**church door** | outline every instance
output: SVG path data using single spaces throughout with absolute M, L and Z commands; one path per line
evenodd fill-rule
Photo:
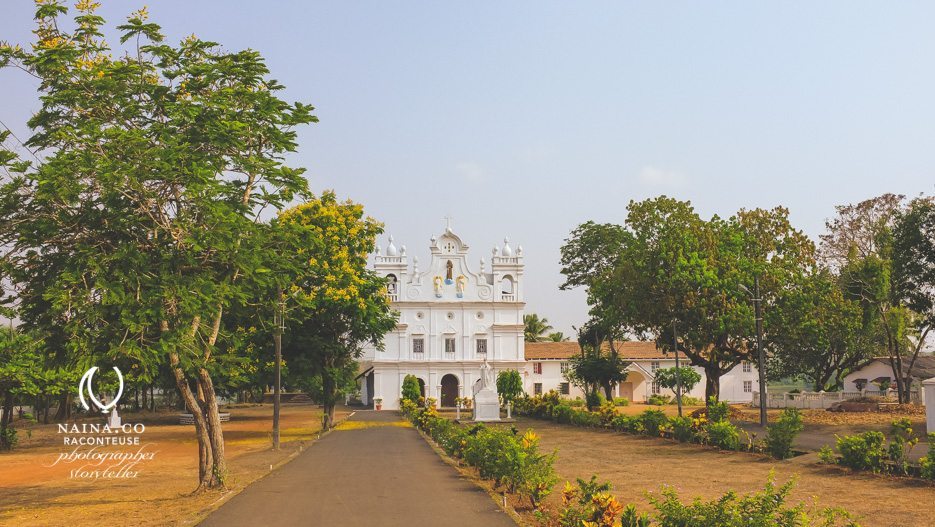
M 459 396 L 458 391 L 458 387 L 459 383 L 457 377 L 451 374 L 446 374 L 441 380 L 441 406 L 450 408 L 456 406 L 456 398 Z

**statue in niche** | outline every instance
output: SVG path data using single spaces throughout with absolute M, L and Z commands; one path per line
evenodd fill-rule
M 442 278 L 436 275 L 433 279 L 433 283 L 435 295 L 440 298 L 442 295 Z
M 457 297 L 459 298 L 463 298 L 466 284 L 467 281 L 465 276 L 462 274 L 457 277 L 456 283 Z
M 446 264 L 446 273 L 445 284 L 450 285 L 453 283 L 452 275 L 453 271 L 453 265 L 452 261 L 448 260 Z

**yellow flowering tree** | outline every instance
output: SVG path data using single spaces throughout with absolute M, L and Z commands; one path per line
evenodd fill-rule
M 287 330 L 283 339 L 283 352 L 295 369 L 305 367 L 308 375 L 320 376 L 322 401 L 325 410 L 323 428 L 333 427 L 335 403 L 341 391 L 338 383 L 354 365 L 366 343 L 382 346 L 382 336 L 396 325 L 396 319 L 385 293 L 385 280 L 367 268 L 367 258 L 374 248 L 377 235 L 382 232 L 382 224 L 365 215 L 361 205 L 349 201 L 339 202 L 335 194 L 330 191 L 285 211 L 273 222 L 276 250 L 281 257 L 281 269 L 277 270 L 288 308 L 286 318 Z

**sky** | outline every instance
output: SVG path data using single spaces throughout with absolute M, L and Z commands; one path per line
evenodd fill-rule
M 360 202 L 409 253 L 427 262 L 429 238 L 445 229 L 443 216 L 452 216 L 452 227 L 471 247 L 474 264 L 507 236 L 525 249 L 527 312 L 536 312 L 568 335 L 588 318 L 583 291 L 560 291 L 559 249 L 573 227 L 587 220 L 623 223 L 627 202 L 664 194 L 691 201 L 702 215 L 729 215 L 741 208 L 786 206 L 794 224 L 816 239 L 836 206 L 889 192 L 911 195 L 935 192 L 935 32 L 935 2 L 814 2 L 346 2 L 206 0 L 150 0 L 148 12 L 172 42 L 194 33 L 233 50 L 252 48 L 263 53 L 274 77 L 286 86 L 283 97 L 314 105 L 320 122 L 301 130 L 293 165 L 306 167 L 312 190 L 334 189 L 341 197 Z M 18 70 L 0 70 L 0 119 L 22 138 L 30 135 L 24 123 L 39 106 L 35 83 Z M 28 0 L 0 0 L 0 41 L 28 43 L 33 7 Z M 144 2 L 104 0 L 100 13 L 114 26 Z

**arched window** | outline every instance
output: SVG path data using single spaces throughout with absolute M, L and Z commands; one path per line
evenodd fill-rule
M 510 274 L 503 277 L 501 284 L 501 290 L 503 294 L 514 294 L 514 282 Z
M 387 282 L 386 287 L 387 293 L 393 300 L 396 297 L 398 289 L 397 290 L 398 284 L 397 277 L 393 274 L 388 274 L 386 278 L 387 278 Z

